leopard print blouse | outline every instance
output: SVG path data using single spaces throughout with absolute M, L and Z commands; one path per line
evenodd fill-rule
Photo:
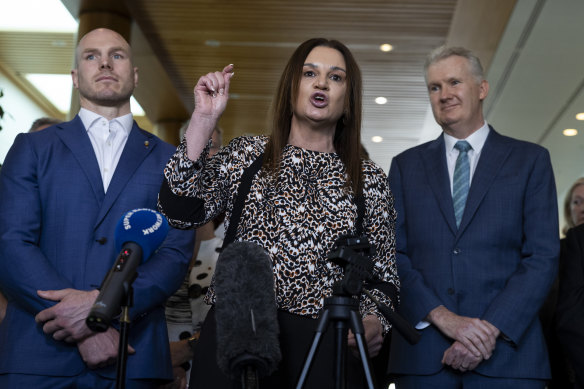
M 323 299 L 331 295 L 333 283 L 343 278 L 342 268 L 326 258 L 340 236 L 356 234 L 357 208 L 351 190 L 344 185 L 346 178 L 344 165 L 336 153 L 324 153 L 287 145 L 283 150 L 279 175 L 273 177 L 260 171 L 253 179 L 236 232 L 236 240 L 256 242 L 267 251 L 273 263 L 278 308 L 296 314 L 317 318 L 323 305 Z M 178 228 L 197 228 L 226 210 L 225 225 L 227 229 L 243 171 L 262 153 L 268 140 L 266 136 L 243 137 L 233 140 L 213 157 L 208 159 L 208 145 L 196 162 L 187 157 L 185 140 L 181 143 L 163 171 L 169 188 L 174 195 L 198 198 L 203 201 L 204 209 L 198 220 L 179 220 L 168 217 L 169 224 Z M 395 261 L 395 213 L 392 195 L 388 187 L 385 172 L 371 161 L 363 160 L 365 211 L 363 229 L 375 251 L 373 258 L 375 275 L 400 290 Z M 380 318 L 386 334 L 390 326 L 369 298 L 364 295 L 359 298 L 361 315 L 374 314 Z M 382 303 L 393 308 L 398 301 L 391 301 L 390 297 L 375 289 L 372 294 Z M 207 303 L 213 304 L 215 300 L 213 282 L 206 297 Z M 173 201 L 160 195 L 158 208 L 165 214 L 166 201 Z

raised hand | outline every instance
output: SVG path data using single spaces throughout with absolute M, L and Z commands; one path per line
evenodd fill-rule
M 200 77 L 194 89 L 195 103 L 195 109 L 193 113 L 186 134 L 188 159 L 197 160 L 211 136 L 214 128 L 226 108 L 229 94 L 230 81 L 234 74 L 234 65 L 230 64 L 221 71 L 212 72 Z
M 194 89 L 195 103 L 195 108 L 194 115 L 207 116 L 217 119 L 221 116 L 227 104 L 230 81 L 233 76 L 234 65 L 230 64 L 221 71 L 212 72 L 200 77 Z

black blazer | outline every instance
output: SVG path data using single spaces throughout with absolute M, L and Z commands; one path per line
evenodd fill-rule
M 557 320 L 557 334 L 564 351 L 571 363 L 575 374 L 576 381 L 580 387 L 584 387 L 584 224 L 569 230 L 566 235 L 565 244 L 562 245 L 560 254 L 562 266 L 560 276 L 560 285 L 557 310 L 556 314 Z

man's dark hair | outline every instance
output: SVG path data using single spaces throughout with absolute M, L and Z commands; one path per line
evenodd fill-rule
M 63 121 L 62 120 L 54 118 L 48 117 L 42 117 L 40 118 L 35 120 L 28 131 L 30 133 L 39 131 L 49 126 L 55 125 L 60 123 Z

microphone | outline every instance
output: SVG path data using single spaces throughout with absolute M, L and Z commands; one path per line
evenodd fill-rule
M 275 294 L 274 279 L 271 260 L 263 248 L 253 242 L 233 242 L 222 251 L 217 261 L 214 275 L 215 279 L 215 309 L 217 340 L 217 362 L 222 371 L 229 376 L 236 379 L 241 377 L 244 388 L 257 387 L 258 377 L 270 375 L 276 368 L 281 358 L 278 336 L 277 308 Z
M 120 313 L 123 298 L 127 295 L 131 285 L 137 276 L 136 270 L 141 263 L 150 257 L 155 250 L 162 244 L 169 230 L 167 220 L 159 213 L 151 209 L 142 208 L 129 211 L 121 218 L 116 226 L 114 237 L 115 246 L 119 254 L 114 264 L 105 277 L 100 287 L 100 292 L 86 320 L 87 326 L 92 330 L 98 332 L 105 332 L 110 325 L 112 318 Z

